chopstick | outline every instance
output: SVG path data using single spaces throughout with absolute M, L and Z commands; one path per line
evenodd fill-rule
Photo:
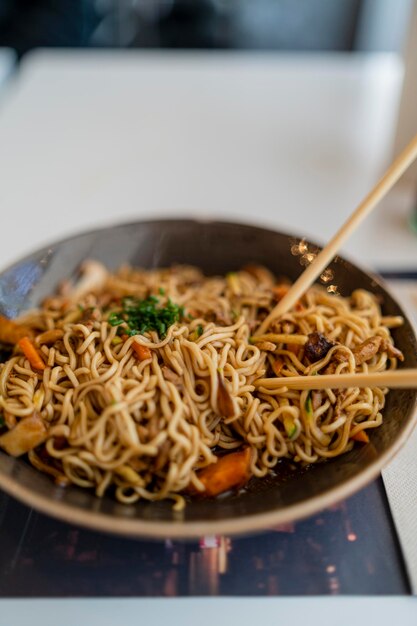
M 272 321 L 286 313 L 313 283 L 335 256 L 343 243 L 371 211 L 385 196 L 405 171 L 417 157 L 417 134 L 408 145 L 394 161 L 376 185 L 359 205 L 335 235 L 298 278 L 286 294 L 278 303 L 262 323 L 255 334 L 264 334 Z
M 306 389 L 334 389 L 358 387 L 360 388 L 371 387 L 406 388 L 410 389 L 417 387 L 417 369 L 401 369 L 399 370 L 389 370 L 382 372 L 346 374 L 341 374 L 306 376 L 295 376 L 275 378 L 265 378 L 254 381 L 256 387 L 262 387 L 269 390 L 274 390 L 282 388 L 303 390 Z

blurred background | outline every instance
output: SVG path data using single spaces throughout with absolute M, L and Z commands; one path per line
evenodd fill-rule
M 63 209 L 52 235 L 66 234 L 74 221 L 66 217 L 68 211 L 78 210 L 80 227 L 95 225 L 98 219 L 127 218 L 173 211 L 256 221 L 258 206 L 263 206 L 263 223 L 295 230 L 301 222 L 309 236 L 327 238 L 417 130 L 417 0 L 0 0 L 0 168 L 7 182 L 0 191 L 0 202 L 21 211 L 28 193 L 38 201 L 37 209 L 46 216 L 55 210 L 57 196 Z M 378 221 L 361 230 L 351 253 L 373 266 L 386 266 L 380 239 L 396 233 L 393 262 L 405 267 L 411 257 L 417 263 L 415 240 L 408 235 L 416 219 L 417 166 L 407 172 L 393 205 L 380 209 Z M 38 224 L 29 220 L 21 241 L 32 241 L 33 228 Z
M 0 45 L 13 47 L 20 56 L 38 46 L 165 48 L 293 50 L 310 51 L 403 51 L 413 4 L 411 0 L 305 0 L 190 0 L 0 0 Z

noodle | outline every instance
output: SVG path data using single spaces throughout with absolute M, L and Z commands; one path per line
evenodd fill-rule
M 11 358 L 0 366 L 0 405 L 9 434 L 17 423 L 34 414 L 47 429 L 42 442 L 29 451 L 29 460 L 38 470 L 52 475 L 59 484 L 72 484 L 91 489 L 100 497 L 112 490 L 121 503 L 170 498 L 178 510 L 186 503 L 181 493 L 204 491 L 200 470 L 215 463 L 222 453 L 250 447 L 250 475 L 264 477 L 285 457 L 302 466 L 337 456 L 352 449 L 356 438 L 381 424 L 387 389 L 359 389 L 316 391 L 255 388 L 255 380 L 267 376 L 292 376 L 327 373 L 373 372 L 395 367 L 402 354 L 394 348 L 388 326 L 397 327 L 402 321 L 397 317 L 384 319 L 375 296 L 363 290 L 356 290 L 349 299 L 330 294 L 317 285 L 309 290 L 292 311 L 270 325 L 267 335 L 253 338 L 254 332 L 276 302 L 277 284 L 268 271 L 255 266 L 223 277 L 206 277 L 193 266 L 147 271 L 123 267 L 116 273 L 108 274 L 103 284 L 72 301 L 70 292 L 48 298 L 40 309 L 26 314 L 18 322 L 31 329 L 37 349 L 47 368 L 39 372 L 17 348 Z M 176 317 L 173 323 L 160 322 L 159 331 L 150 327 L 135 334 L 120 311 L 126 305 L 134 316 L 138 300 L 145 303 L 148 316 L 159 310 Z M 313 359 L 309 358 L 314 332 L 325 345 L 326 350 Z M 53 342 L 41 343 L 42 332 L 60 330 Z

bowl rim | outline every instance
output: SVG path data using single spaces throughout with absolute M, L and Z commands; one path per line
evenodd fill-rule
M 0 488 L 9 495 L 38 511 L 70 524 L 75 524 L 93 530 L 126 537 L 154 539 L 192 539 L 207 535 L 223 534 L 234 535 L 256 532 L 305 518 L 349 497 L 379 476 L 381 471 L 405 444 L 417 424 L 417 389 L 414 394 L 414 401 L 403 429 L 385 452 L 372 461 L 369 466 L 354 476 L 327 490 L 323 493 L 306 500 L 280 509 L 221 520 L 200 520 L 196 521 L 176 520 L 145 520 L 134 517 L 118 517 L 105 513 L 82 509 L 70 504 L 33 492 L 22 484 L 18 480 L 0 472 Z M 165 223 L 202 224 L 219 225 L 239 227 L 279 234 L 289 237 L 295 236 L 269 226 L 265 227 L 255 224 L 216 219 L 179 217 L 149 219 L 123 222 L 117 222 L 100 227 L 80 231 L 36 249 L 12 263 L 0 271 L 0 275 L 25 261 L 35 254 L 85 235 L 99 234 L 116 228 L 143 225 L 161 225 Z M 416 339 L 416 331 L 415 326 L 381 277 L 352 261 L 348 257 L 337 255 L 342 261 L 347 262 L 368 276 L 394 300 L 400 312 L 409 323 Z M 317 244 L 308 238 L 313 245 Z

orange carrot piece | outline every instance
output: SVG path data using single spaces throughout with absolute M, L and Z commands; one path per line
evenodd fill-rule
M 244 450 L 231 453 L 219 458 L 217 462 L 208 466 L 197 473 L 199 479 L 205 487 L 204 495 L 213 497 L 231 489 L 242 486 L 248 481 L 251 475 L 250 470 L 251 456 L 251 452 L 250 448 L 245 448 Z
M 279 301 L 280 300 L 286 295 L 289 290 L 289 285 L 285 284 L 278 284 L 272 288 L 273 296 L 274 294 L 275 299 Z
M 276 358 L 273 362 L 272 364 L 272 368 L 276 376 L 279 376 L 284 365 L 284 361 L 282 359 L 278 358 Z
M 302 346 L 298 344 L 294 344 L 288 343 L 287 346 L 287 350 L 291 352 L 297 357 L 298 357 L 301 350 Z
M 32 342 L 30 338 L 26 336 L 22 338 L 18 341 L 18 344 L 25 356 L 28 360 L 30 364 L 34 369 L 41 370 L 45 370 L 46 366 L 40 354 Z
M 297 301 L 295 305 L 295 309 L 297 312 L 301 312 L 301 311 L 305 310 L 305 308 L 301 301 Z
M 139 360 L 139 361 L 143 361 L 152 358 L 152 354 L 151 350 L 147 347 L 134 341 L 133 343 L 132 341 L 132 348 Z
M 362 431 L 358 431 L 355 435 L 351 436 L 351 440 L 352 438 L 353 440 L 365 443 L 369 443 L 369 437 L 365 430 L 360 430 Z

